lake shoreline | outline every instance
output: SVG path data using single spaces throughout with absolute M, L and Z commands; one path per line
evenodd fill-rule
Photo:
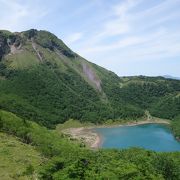
M 135 126 L 149 124 L 164 124 L 169 125 L 170 123 L 170 122 L 166 120 L 162 120 L 156 119 L 158 120 L 138 121 L 134 121 L 122 124 L 122 123 L 111 125 L 98 125 L 86 127 L 73 128 L 69 128 L 62 131 L 65 134 L 69 135 L 73 138 L 83 142 L 88 147 L 92 149 L 97 149 L 101 148 L 101 147 L 103 143 L 103 137 L 93 129 L 98 128 L 109 128 L 116 127 L 131 126 Z

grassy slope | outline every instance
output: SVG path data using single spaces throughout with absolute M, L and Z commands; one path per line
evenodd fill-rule
M 0 168 L 0 179 L 2 180 L 19 179 L 19 180 L 23 179 L 27 179 L 27 180 L 37 176 L 37 169 L 42 161 L 43 158 L 41 157 L 40 153 L 35 150 L 31 145 L 29 145 L 22 143 L 19 139 L 12 136 L 4 133 L 0 133 L 0 163 L 1 161 Z M 33 170 L 33 174 L 29 176 L 28 173 Z

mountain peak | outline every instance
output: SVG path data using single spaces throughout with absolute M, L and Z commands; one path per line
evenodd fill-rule
M 13 33 L 8 31 L 2 30 L 0 32 L 0 58 L 1 60 L 3 56 L 6 55 L 11 52 L 14 53 L 16 49 L 20 49 L 30 41 L 32 41 L 32 43 L 36 44 L 44 48 L 46 48 L 50 50 L 51 51 L 56 51 L 70 58 L 75 58 L 77 55 L 70 49 L 66 46 L 62 40 L 58 39 L 58 37 L 48 31 L 42 30 L 39 31 L 35 29 L 31 29 L 26 31 L 21 32 L 17 32 Z
M 77 73 L 86 81 L 97 90 L 101 92 L 102 88 L 101 87 L 101 81 L 95 70 L 90 63 L 75 53 L 69 48 L 65 44 L 62 40 L 58 39 L 58 37 L 48 31 L 42 30 L 31 29 L 26 31 L 13 33 L 8 31 L 0 31 L 0 61 L 4 62 L 4 64 L 8 65 L 8 68 L 19 69 L 25 69 L 37 66 L 41 64 L 46 66 L 52 69 L 59 68 L 63 71 L 67 71 L 67 69 L 71 69 Z

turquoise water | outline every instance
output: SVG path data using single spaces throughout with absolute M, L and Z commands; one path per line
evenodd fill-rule
M 180 151 L 180 142 L 177 141 L 172 134 L 168 126 L 163 125 L 159 124 L 144 124 L 146 125 L 129 126 L 125 126 L 109 128 L 96 128 L 95 131 L 101 135 L 103 140 L 102 147 L 105 148 L 119 148 L 140 147 L 151 150 L 160 151 Z

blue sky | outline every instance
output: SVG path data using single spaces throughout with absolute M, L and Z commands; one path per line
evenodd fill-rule
M 147 75 L 154 76 L 167 74 L 180 77 L 180 0 L 50 0 L 0 0 L 0 29 L 7 29 L 11 31 L 21 31 L 33 28 L 46 30 L 50 31 L 56 35 L 61 39 L 73 50 L 90 61 L 95 63 L 115 72 L 119 75 Z

